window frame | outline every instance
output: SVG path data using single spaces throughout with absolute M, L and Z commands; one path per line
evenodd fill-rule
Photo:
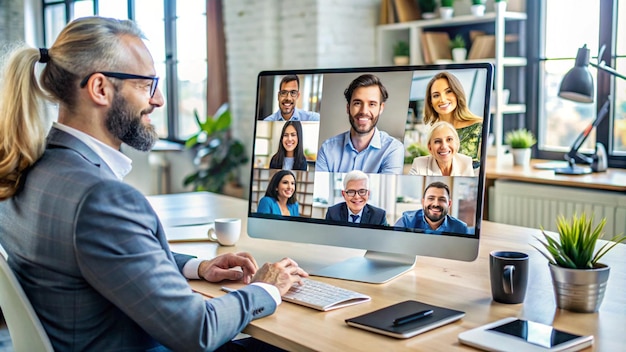
M 547 15 L 545 11 L 545 2 L 550 0 L 527 1 L 528 33 L 527 56 L 527 80 L 528 84 L 526 89 L 527 103 L 526 125 L 535 135 L 540 136 L 540 123 L 542 111 L 541 106 L 541 97 L 544 90 L 541 78 L 544 73 L 542 69 L 543 63 L 552 59 L 545 57 L 542 49 L 545 45 L 545 24 Z M 614 168 L 626 168 L 626 153 L 618 152 L 613 152 L 613 130 L 612 126 L 616 118 L 615 99 L 615 83 L 618 78 L 607 73 L 599 75 L 595 81 L 596 86 L 595 109 L 597 113 L 607 99 L 611 96 L 611 107 L 609 113 L 596 128 L 596 141 L 602 143 L 606 147 L 608 159 L 608 166 Z M 605 44 L 606 48 L 601 58 L 606 64 L 614 69 L 617 58 L 625 58 L 616 55 L 618 0 L 600 0 L 599 5 L 600 26 L 598 42 Z M 561 160 L 566 152 L 560 152 L 544 150 L 538 144 L 533 147 L 533 152 L 536 158 L 542 159 Z M 597 61 L 597 53 L 591 53 L 591 60 Z M 576 52 L 572 52 L 571 60 L 575 58 Z
M 162 0 L 164 4 L 164 19 L 165 57 L 154 59 L 164 63 L 165 67 L 165 78 L 161 81 L 165 83 L 165 88 L 160 90 L 165 93 L 165 114 L 167 133 L 161 139 L 179 143 L 184 143 L 184 139 L 179 138 L 179 89 L 177 45 L 177 34 L 176 29 L 177 13 L 176 9 L 178 0 Z M 41 0 L 42 37 L 45 48 L 53 44 L 47 42 L 46 27 L 46 8 L 64 4 L 65 18 L 64 26 L 74 18 L 73 4 L 84 0 Z M 128 19 L 132 20 L 136 20 L 135 0 L 126 0 L 127 6 Z M 93 4 L 93 11 L 94 15 L 99 15 L 99 3 L 107 0 L 90 0 Z M 206 111 L 199 113 L 206 115 Z

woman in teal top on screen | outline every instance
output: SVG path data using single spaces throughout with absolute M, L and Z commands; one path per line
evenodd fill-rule
M 257 212 L 262 213 L 287 216 L 299 216 L 299 205 L 296 199 L 296 185 L 295 176 L 290 170 L 280 170 L 273 175 L 268 186 L 264 197 L 259 200 Z

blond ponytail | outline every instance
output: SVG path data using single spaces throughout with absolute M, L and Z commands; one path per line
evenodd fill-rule
M 35 65 L 40 58 L 40 53 L 36 48 L 22 47 L 13 51 L 6 62 L 1 80 L 0 95 L 0 202 L 14 195 L 19 187 L 22 176 L 26 169 L 35 163 L 43 154 L 47 129 L 47 124 L 44 120 L 42 112 L 42 99 L 44 94 L 37 82 L 35 74 Z

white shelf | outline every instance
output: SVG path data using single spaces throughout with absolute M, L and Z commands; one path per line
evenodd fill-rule
M 506 11 L 506 3 L 495 3 L 495 12 L 488 12 L 483 16 L 464 15 L 445 20 L 440 19 L 422 20 L 382 25 L 377 26 L 377 63 L 384 66 L 392 65 L 392 59 L 393 45 L 401 39 L 410 43 L 410 65 L 424 65 L 421 49 L 420 37 L 423 31 L 437 28 L 448 29 L 460 26 L 487 24 L 494 24 L 494 32 L 496 39 L 495 57 L 491 59 L 469 60 L 465 62 L 490 62 L 495 66 L 494 79 L 494 90 L 501 93 L 504 88 L 504 80 L 503 73 L 505 67 L 524 67 L 528 63 L 525 57 L 506 57 L 504 51 L 505 44 L 507 37 L 505 29 L 506 23 L 512 21 L 524 21 L 528 18 L 525 13 Z M 495 137 L 495 149 L 496 155 L 503 155 L 502 141 L 503 135 L 503 119 L 505 115 L 518 114 L 524 114 L 526 109 L 525 104 L 507 104 L 502 94 L 495 94 L 491 97 L 494 104 L 491 110 L 493 117 L 493 129 Z M 446 60 L 445 64 L 453 61 Z M 436 63 L 444 63 L 442 60 Z

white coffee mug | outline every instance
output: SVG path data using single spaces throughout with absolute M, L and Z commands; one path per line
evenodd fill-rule
M 214 226 L 208 230 L 208 236 L 210 241 L 217 241 L 220 245 L 227 246 L 231 246 L 235 244 L 238 240 L 240 236 L 241 228 L 241 219 L 237 218 L 222 218 L 214 220 Z

